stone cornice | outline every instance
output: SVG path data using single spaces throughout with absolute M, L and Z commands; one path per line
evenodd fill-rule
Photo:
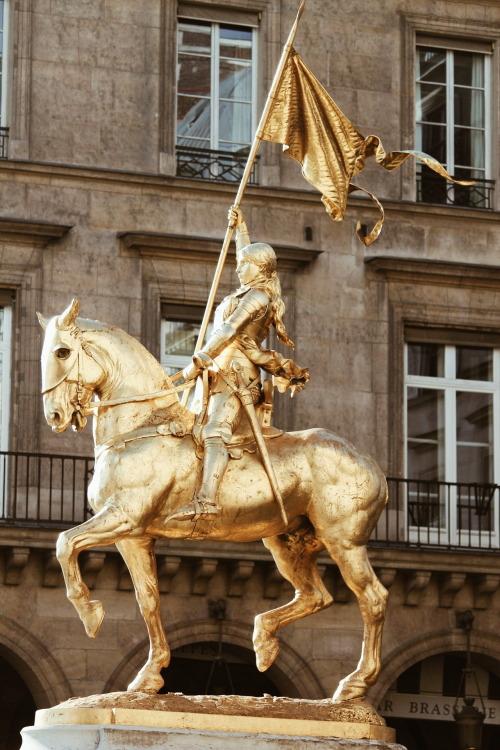
M 365 258 L 365 264 L 376 273 L 388 280 L 406 283 L 410 282 L 414 283 L 461 287 L 475 287 L 497 289 L 500 285 L 500 266 L 473 264 L 434 260 L 420 260 L 388 256 L 370 256 Z
M 41 221 L 6 218 L 0 218 L 0 241 L 9 242 L 27 242 L 45 245 L 49 242 L 57 240 L 63 237 L 72 227 L 72 225 L 64 225 Z
M 218 240 L 195 237 L 148 232 L 121 232 L 116 234 L 126 249 L 137 252 L 144 257 L 159 257 L 182 261 L 215 263 L 220 255 L 222 239 Z M 321 250 L 278 245 L 274 244 L 273 246 L 277 256 L 280 269 L 294 271 L 312 262 L 321 254 Z M 235 251 L 233 245 L 228 252 L 228 263 L 233 266 L 236 264 Z

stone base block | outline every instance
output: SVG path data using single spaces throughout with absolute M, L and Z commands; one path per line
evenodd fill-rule
M 115 725 L 60 725 L 27 727 L 22 732 L 23 741 L 21 750 L 164 750 L 169 747 L 178 750 L 405 750 L 403 746 L 379 740 L 277 735 L 259 733 L 259 719 L 255 719 L 255 728 L 253 732 L 217 731 L 123 726 Z

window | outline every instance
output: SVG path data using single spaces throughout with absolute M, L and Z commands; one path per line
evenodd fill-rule
M 483 52 L 444 48 L 419 44 L 416 54 L 416 135 L 417 149 L 431 155 L 444 165 L 450 174 L 458 179 L 475 180 L 477 184 L 471 187 L 461 187 L 444 180 L 423 165 L 417 166 L 417 201 L 487 208 L 493 208 L 493 183 L 491 179 L 490 128 L 490 55 Z
M 452 543 L 470 544 L 473 535 L 497 534 L 497 511 L 493 505 L 498 496 L 492 485 L 500 481 L 500 436 L 493 426 L 498 425 L 500 416 L 500 350 L 490 346 L 454 345 L 417 341 L 406 344 L 406 476 L 409 480 L 407 501 L 410 528 L 426 527 L 436 531 L 436 541 L 447 538 Z
M 191 358 L 195 350 L 204 308 L 196 305 L 170 304 L 162 304 L 161 341 L 161 348 L 160 361 L 168 375 L 172 375 L 181 370 L 192 362 Z
M 218 23 L 191 19 L 180 19 L 178 25 L 177 92 L 177 175 L 229 181 L 240 180 L 255 130 L 255 32 L 252 27 L 235 24 Z

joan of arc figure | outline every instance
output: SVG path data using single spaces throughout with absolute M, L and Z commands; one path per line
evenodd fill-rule
M 228 463 L 228 444 L 240 419 L 242 406 L 240 399 L 227 383 L 227 379 L 235 379 L 231 364 L 237 361 L 243 385 L 251 390 L 256 405 L 261 398 L 260 368 L 273 375 L 280 393 L 290 388 L 292 394 L 304 387 L 309 379 L 308 369 L 297 366 L 294 362 L 275 351 L 262 349 L 261 345 L 273 324 L 279 340 L 293 349 L 294 345 L 287 334 L 282 319 L 285 309 L 279 280 L 276 271 L 276 256 L 272 247 L 264 242 L 252 243 L 241 211 L 231 208 L 229 218 L 236 227 L 237 274 L 241 284 L 239 289 L 225 298 L 217 308 L 214 317 L 214 331 L 202 349 L 194 353 L 192 363 L 182 371 L 186 381 L 196 378 L 207 367 L 210 372 L 210 393 L 206 421 L 201 432 L 204 454 L 203 473 L 201 487 L 191 503 L 172 515 L 172 519 L 196 520 L 200 518 L 215 518 L 220 511 L 216 501 L 218 490 Z

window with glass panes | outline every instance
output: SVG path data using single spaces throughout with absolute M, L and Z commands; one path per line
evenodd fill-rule
M 406 345 L 406 461 L 405 474 L 408 479 L 408 509 L 410 526 L 421 526 L 439 529 L 447 528 L 452 534 L 493 533 L 497 523 L 488 487 L 500 481 L 500 444 L 498 432 L 500 413 L 500 349 L 488 346 L 456 345 L 414 341 Z
M 161 346 L 160 361 L 168 375 L 173 375 L 191 363 L 197 340 L 204 311 L 204 307 L 196 305 L 168 303 L 162 305 L 161 338 Z M 207 332 L 207 337 L 213 328 L 210 323 Z
M 179 19 L 178 27 L 177 90 L 177 148 L 215 150 L 235 153 L 248 152 L 255 128 L 255 31 L 251 27 L 186 19 Z
M 416 53 L 416 148 L 434 157 L 443 164 L 451 175 L 460 180 L 474 180 L 478 184 L 473 187 L 461 187 L 442 179 L 424 165 L 417 165 L 417 199 L 425 202 L 454 204 L 490 208 L 492 199 L 490 139 L 490 54 L 457 49 L 447 49 L 419 44 Z

